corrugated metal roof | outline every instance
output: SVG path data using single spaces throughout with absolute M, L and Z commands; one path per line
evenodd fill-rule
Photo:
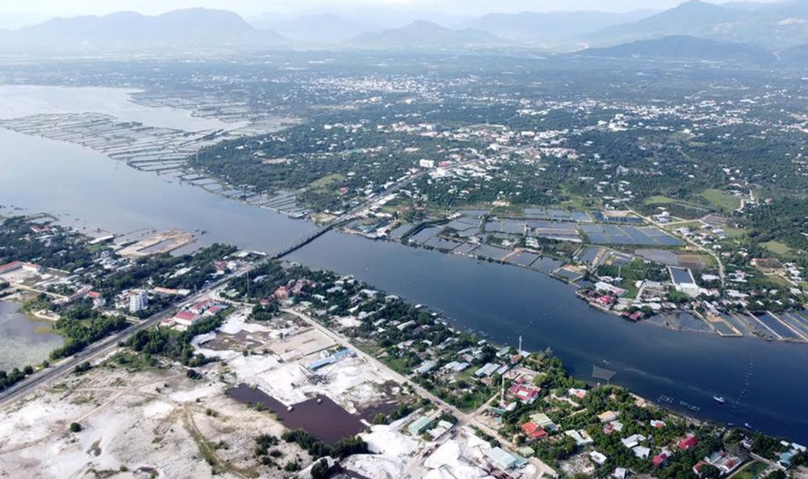
M 307 367 L 311 370 L 315 370 L 328 364 L 332 364 L 332 363 L 336 362 L 336 360 L 333 355 L 313 362 Z
M 342 359 L 346 357 L 351 357 L 355 356 L 355 352 L 353 350 L 346 348 L 344 348 L 334 353 L 333 356 L 336 360 Z
M 411 434 L 416 435 L 423 431 L 427 427 L 432 423 L 432 419 L 428 417 L 420 417 L 408 426 L 408 429 Z
M 507 469 L 511 468 L 518 462 L 517 458 L 498 447 L 496 447 L 487 452 L 488 457 L 489 457 L 501 466 Z

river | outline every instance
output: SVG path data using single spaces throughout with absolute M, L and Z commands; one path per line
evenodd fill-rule
M 354 276 L 413 302 L 427 304 L 444 312 L 460 327 L 485 332 L 491 339 L 515 345 L 522 334 L 525 350 L 551 348 L 578 377 L 591 381 L 593 364 L 616 371 L 613 381 L 651 400 L 663 395 L 673 397 L 676 410 L 680 401 L 702 408 L 695 416 L 735 424 L 747 423 L 768 433 L 787 436 L 801 442 L 808 442 L 808 345 L 773 343 L 751 338 L 729 339 L 707 334 L 676 332 L 648 324 L 633 324 L 592 309 L 576 298 L 569 286 L 540 274 L 512 266 L 482 263 L 469 259 L 331 232 L 290 256 L 312 267 L 329 269 Z M 25 213 L 54 212 L 66 223 L 87 231 L 97 228 L 123 233 L 146 227 L 206 231 L 199 243 L 226 242 L 240 247 L 273 251 L 312 230 L 315 226 L 207 193 L 199 188 L 132 169 L 91 150 L 74 145 L 0 130 L 0 143 L 5 147 L 0 159 L 0 205 L 13 205 Z M 716 394 L 727 397 L 727 404 L 719 405 L 711 399 Z M 7 207 L 0 214 L 10 214 Z

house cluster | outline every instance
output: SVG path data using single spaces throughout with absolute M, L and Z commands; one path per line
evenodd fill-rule
M 190 306 L 178 312 L 172 317 L 164 319 L 161 323 L 161 326 L 172 327 L 177 327 L 181 329 L 186 328 L 192 325 L 203 318 L 215 316 L 225 309 L 229 308 L 229 304 L 223 303 L 209 298 L 197 302 Z
M 305 287 L 311 284 L 310 280 L 302 279 L 291 280 L 285 285 L 278 287 L 272 296 L 276 300 L 280 302 L 285 302 L 293 297 L 302 295 Z

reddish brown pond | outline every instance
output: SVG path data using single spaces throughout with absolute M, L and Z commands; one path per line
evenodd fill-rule
M 353 415 L 326 396 L 319 396 L 294 405 L 291 411 L 282 403 L 259 389 L 254 389 L 246 384 L 241 384 L 237 387 L 227 390 L 225 394 L 240 402 L 246 404 L 253 404 L 260 403 L 277 415 L 280 421 L 289 429 L 303 429 L 318 439 L 328 444 L 333 444 L 344 438 L 352 437 L 365 429 L 358 416 Z

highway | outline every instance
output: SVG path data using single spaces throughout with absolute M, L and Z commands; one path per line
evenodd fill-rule
M 233 279 L 248 273 L 268 260 L 277 260 L 312 242 L 339 224 L 354 217 L 358 213 L 372 205 L 379 197 L 372 196 L 346 213 L 272 254 L 267 256 L 266 260 L 256 262 L 252 266 L 226 276 L 209 285 L 184 301 L 156 313 L 139 323 L 91 345 L 75 355 L 38 372 L 0 393 L 0 408 L 10 403 L 41 386 L 48 384 L 61 377 L 72 372 L 76 366 L 86 361 L 90 361 L 107 354 L 115 348 L 120 342 L 128 340 L 138 332 L 157 324 L 163 319 L 171 316 L 177 311 L 200 300 L 209 293 Z M 425 170 L 411 176 L 407 176 L 384 191 L 383 196 L 398 191 L 404 184 L 414 181 L 433 170 Z
M 138 323 L 89 346 L 79 353 L 35 374 L 13 386 L 0 394 L 0 407 L 5 405 L 32 391 L 38 387 L 47 384 L 60 377 L 73 371 L 77 365 L 109 353 L 112 349 L 116 348 L 119 342 L 128 340 L 138 332 L 157 324 L 164 318 L 171 316 L 174 312 L 196 302 L 210 291 L 220 286 L 233 278 L 244 274 L 250 270 L 246 269 L 216 281 L 195 295 L 178 304 L 163 310 Z

